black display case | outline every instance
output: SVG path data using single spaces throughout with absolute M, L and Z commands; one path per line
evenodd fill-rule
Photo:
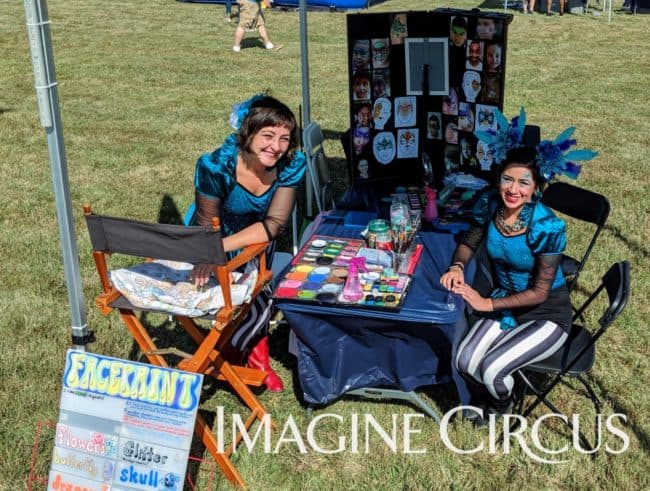
M 461 171 L 485 178 L 489 175 L 493 164 L 489 149 L 478 141 L 474 134 L 477 129 L 488 131 L 497 129 L 494 111 L 503 108 L 507 53 L 507 31 L 512 18 L 510 14 L 452 9 L 438 9 L 431 11 L 412 11 L 347 14 L 350 121 L 350 131 L 346 152 L 350 166 L 352 185 L 363 183 L 373 186 L 420 185 L 427 180 L 439 188 L 446 173 Z M 431 172 L 422 162 L 428 158 L 431 163 Z

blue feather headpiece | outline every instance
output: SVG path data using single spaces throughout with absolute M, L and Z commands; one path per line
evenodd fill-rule
M 519 115 L 513 118 L 509 124 L 505 116 L 497 109 L 495 113 L 497 124 L 497 131 L 492 130 L 484 131 L 474 131 L 477 138 L 490 146 L 493 152 L 495 162 L 500 163 L 505 159 L 508 151 L 521 145 L 524 129 L 526 125 L 526 115 L 522 106 Z
M 536 160 L 541 178 L 546 182 L 554 180 L 558 175 L 563 174 L 575 180 L 580 172 L 582 166 L 575 161 L 588 161 L 597 156 L 598 152 L 586 149 L 568 150 L 576 144 L 576 140 L 571 138 L 576 127 L 569 127 L 553 140 L 542 140 L 536 147 L 537 156 Z M 495 163 L 501 163 L 505 159 L 508 151 L 521 146 L 523 134 L 526 123 L 526 116 L 525 111 L 522 107 L 518 116 L 514 117 L 510 123 L 499 110 L 495 110 L 498 127 L 497 131 L 492 130 L 475 132 L 476 137 L 490 146 L 493 152 Z
M 233 105 L 229 119 L 229 123 L 233 129 L 238 131 L 241 127 L 243 121 L 248 114 L 253 103 L 260 100 L 266 96 L 265 94 L 257 94 L 242 102 Z

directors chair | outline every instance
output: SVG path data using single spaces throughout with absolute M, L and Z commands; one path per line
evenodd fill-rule
M 226 383 L 252 412 L 245 422 L 246 431 L 257 421 L 261 422 L 267 411 L 248 386 L 260 386 L 267 374 L 261 370 L 232 365 L 223 355 L 222 351 L 249 311 L 255 298 L 272 277 L 266 266 L 266 250 L 268 242 L 245 247 L 240 254 L 228 262 L 223 246 L 219 220 L 213 217 L 212 226 L 190 226 L 148 223 L 121 218 L 96 215 L 87 204 L 84 211 L 93 251 L 93 256 L 100 279 L 103 292 L 97 296 L 95 303 L 104 315 L 116 309 L 142 352 L 152 364 L 165 367 L 171 366 L 166 357 L 180 358 L 177 368 L 190 372 L 211 376 Z M 196 318 L 180 315 L 173 315 L 197 347 L 191 353 L 172 347 L 159 348 L 134 311 L 157 311 L 134 306 L 114 285 L 109 274 L 107 257 L 113 254 L 197 264 L 202 263 L 214 265 L 214 275 L 221 288 L 224 306 L 213 314 L 200 317 L 209 321 L 209 325 L 197 323 Z M 195 432 L 230 481 L 242 487 L 246 484 L 229 458 L 242 437 L 241 431 L 225 452 L 208 425 L 199 413 L 195 425 Z M 237 306 L 233 304 L 231 288 L 231 273 L 253 260 L 258 260 L 258 275 L 252 287 L 249 301 Z
M 574 377 L 583 385 L 596 410 L 595 430 L 598 436 L 598 419 L 600 412 L 600 402 L 589 383 L 583 375 L 590 371 L 594 364 L 596 343 L 625 308 L 630 292 L 630 265 L 628 261 L 622 261 L 611 266 L 596 289 L 578 309 L 573 318 L 573 325 L 565 345 L 549 358 L 524 367 L 515 373 L 524 382 L 524 395 L 521 400 L 520 414 L 526 418 L 541 402 L 556 414 L 563 414 L 548 398 L 549 393 L 562 381 L 565 376 Z M 606 307 L 603 314 L 598 320 L 598 327 L 591 329 L 577 323 L 594 301 L 606 293 Z M 547 385 L 535 385 L 528 376 L 529 372 L 545 375 L 555 375 Z M 522 413 L 524 398 L 527 392 L 532 392 L 536 398 Z M 578 431 L 579 437 L 586 449 L 593 450 L 593 446 L 581 431 Z M 568 416 L 563 422 L 576 432 Z
M 595 225 L 595 229 L 584 252 L 580 258 L 576 259 L 567 255 L 562 256 L 561 266 L 564 273 L 569 291 L 575 288 L 579 276 L 608 218 L 610 207 L 608 199 L 602 195 L 570 184 L 558 181 L 553 183 L 544 191 L 541 199 L 542 203 L 560 213 L 581 221 Z

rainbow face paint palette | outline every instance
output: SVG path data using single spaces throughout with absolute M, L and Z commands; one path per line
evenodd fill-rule
M 338 266 L 347 267 L 350 261 L 365 244 L 363 240 L 347 239 L 315 235 L 310 240 L 301 250 L 291 263 L 294 264 L 302 263 L 323 266 Z
M 291 269 L 284 276 L 274 292 L 274 298 L 281 300 L 288 300 L 321 304 L 348 305 L 378 309 L 398 309 L 403 302 L 411 279 L 409 275 L 394 273 L 389 267 L 379 272 L 360 272 L 359 277 L 364 296 L 358 301 L 350 302 L 343 298 L 342 292 L 349 272 L 348 268 L 350 261 L 365 244 L 360 240 L 318 236 L 314 236 L 303 248 L 293 260 Z

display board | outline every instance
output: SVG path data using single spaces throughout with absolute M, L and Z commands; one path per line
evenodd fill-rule
M 494 162 L 490 150 L 473 136 L 475 130 L 496 130 L 495 109 L 503 109 L 506 60 L 507 28 L 512 19 L 510 14 L 452 9 L 439 9 L 431 11 L 420 11 L 348 14 L 347 19 L 350 118 L 350 140 L 347 154 L 351 165 L 353 185 L 361 182 L 412 185 L 421 185 L 426 178 L 438 186 L 447 173 L 461 171 L 484 177 L 489 175 Z M 423 165 L 423 153 L 427 154 L 431 163 L 433 178 Z
M 152 490 L 178 491 L 182 490 L 199 402 L 203 375 L 107 357 L 90 353 L 68 350 L 63 379 L 59 419 L 56 428 L 48 490 L 78 489 L 103 491 L 110 490 Z

